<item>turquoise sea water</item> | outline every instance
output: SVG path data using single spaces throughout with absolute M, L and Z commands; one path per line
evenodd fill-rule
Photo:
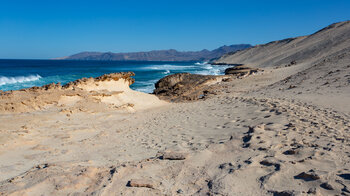
M 134 77 L 136 81 L 131 87 L 132 89 L 144 92 L 151 93 L 154 89 L 154 85 L 158 80 L 167 75 L 176 73 L 185 72 L 208 75 L 221 75 L 227 67 L 225 66 L 216 66 L 201 62 L 147 62 L 113 61 L 84 61 L 52 60 L 0 60 L 0 90 L 6 91 L 27 88 L 34 86 L 41 86 L 47 84 L 60 82 L 63 84 L 85 77 L 96 77 L 108 73 L 133 71 L 136 75 Z

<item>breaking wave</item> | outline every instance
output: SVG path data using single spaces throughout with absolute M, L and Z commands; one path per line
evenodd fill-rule
M 159 62 L 159 64 L 155 63 L 144 62 L 140 64 L 137 64 L 125 62 L 117 62 L 111 65 L 97 62 L 93 62 L 96 64 L 90 64 L 87 62 L 80 62 L 80 64 L 73 66 L 64 62 L 59 66 L 50 64 L 54 61 L 47 62 L 44 66 L 40 66 L 34 69 L 36 70 L 31 69 L 31 61 L 20 61 L 21 64 L 25 63 L 27 67 L 23 67 L 27 69 L 19 69 L 15 67 L 18 65 L 14 60 L 13 66 L 2 65 L 0 60 L 0 86 L 0 90 L 6 91 L 11 90 L 15 90 L 32 87 L 33 86 L 40 86 L 54 82 L 59 82 L 63 84 L 70 82 L 83 77 L 96 77 L 108 73 L 126 71 L 132 71 L 136 73 L 135 82 L 131 87 L 132 89 L 144 92 L 150 93 L 154 90 L 155 86 L 154 84 L 160 79 L 168 75 L 173 74 L 186 72 L 187 73 L 206 75 L 222 75 L 228 66 L 224 65 L 212 65 L 207 62 L 166 62 L 168 63 Z M 65 66 L 66 71 L 62 71 L 61 66 Z M 7 73 L 11 73 L 15 76 L 8 76 Z M 49 71 L 47 68 L 48 65 L 52 67 Z M 30 74 L 34 72 L 38 74 Z
M 194 64 L 198 66 L 198 69 L 193 72 L 193 73 L 197 74 L 206 75 L 220 75 L 224 74 L 225 69 L 229 67 L 230 66 L 225 66 L 219 65 L 221 66 L 208 64 L 208 62 L 204 62 L 202 63 L 198 62 Z
M 0 86 L 9 84 L 22 83 L 34 81 L 38 80 L 43 77 L 39 76 L 41 75 L 35 74 L 37 75 L 21 76 L 16 76 L 12 77 L 0 76 Z
M 208 65 L 208 62 L 196 62 L 195 65 Z
M 162 73 L 164 74 L 169 74 L 170 72 L 170 70 L 166 70 L 166 71 Z
M 168 71 L 177 70 L 183 70 L 195 68 L 195 66 L 193 65 L 176 65 L 164 64 L 162 65 L 152 65 L 143 67 L 140 69 L 147 70 L 170 70 Z

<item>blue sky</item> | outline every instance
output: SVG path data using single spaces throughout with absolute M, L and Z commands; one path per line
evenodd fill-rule
M 309 34 L 314 32 L 332 23 L 350 19 L 350 0 L 270 0 L 232 1 L 219 0 L 211 1 L 183 0 L 141 1 L 131 0 L 115 1 L 101 0 L 96 1 L 60 0 L 25 0 L 0 0 L 0 58 L 44 59 L 65 56 L 84 51 L 122 52 L 143 51 L 158 49 L 175 49 L 183 51 L 207 49 L 213 49 L 223 45 L 237 44 L 241 43 L 260 44 L 275 40 Z

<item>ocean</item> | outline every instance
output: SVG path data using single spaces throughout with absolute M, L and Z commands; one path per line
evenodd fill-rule
M 17 90 L 36 86 L 40 86 L 51 83 L 56 83 L 60 82 L 62 85 L 75 80 L 85 77 L 97 77 L 101 75 L 110 73 L 131 71 L 135 73 L 135 83 L 131 87 L 132 89 L 143 92 L 149 93 L 153 92 L 155 83 L 160 79 L 171 74 L 184 72 L 207 75 L 221 75 L 228 66 L 221 66 L 211 65 L 204 62 L 142 62 L 138 61 L 133 62 L 129 61 L 88 61 L 66 60 L 0 60 L 0 90 L 6 91 L 11 90 Z

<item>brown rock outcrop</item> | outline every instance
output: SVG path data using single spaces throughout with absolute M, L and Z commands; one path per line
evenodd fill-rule
M 225 71 L 225 75 L 243 76 L 251 75 L 252 74 L 258 72 L 258 69 L 254 68 L 247 67 L 243 65 L 238 65 L 240 66 L 231 67 L 226 69 Z
M 154 93 L 156 95 L 160 98 L 166 100 L 174 102 L 187 101 L 197 100 L 205 97 L 205 95 L 211 92 L 211 85 L 221 82 L 225 78 L 228 76 L 199 75 L 197 74 L 183 73 L 172 74 L 161 79 L 155 84 L 155 88 Z

